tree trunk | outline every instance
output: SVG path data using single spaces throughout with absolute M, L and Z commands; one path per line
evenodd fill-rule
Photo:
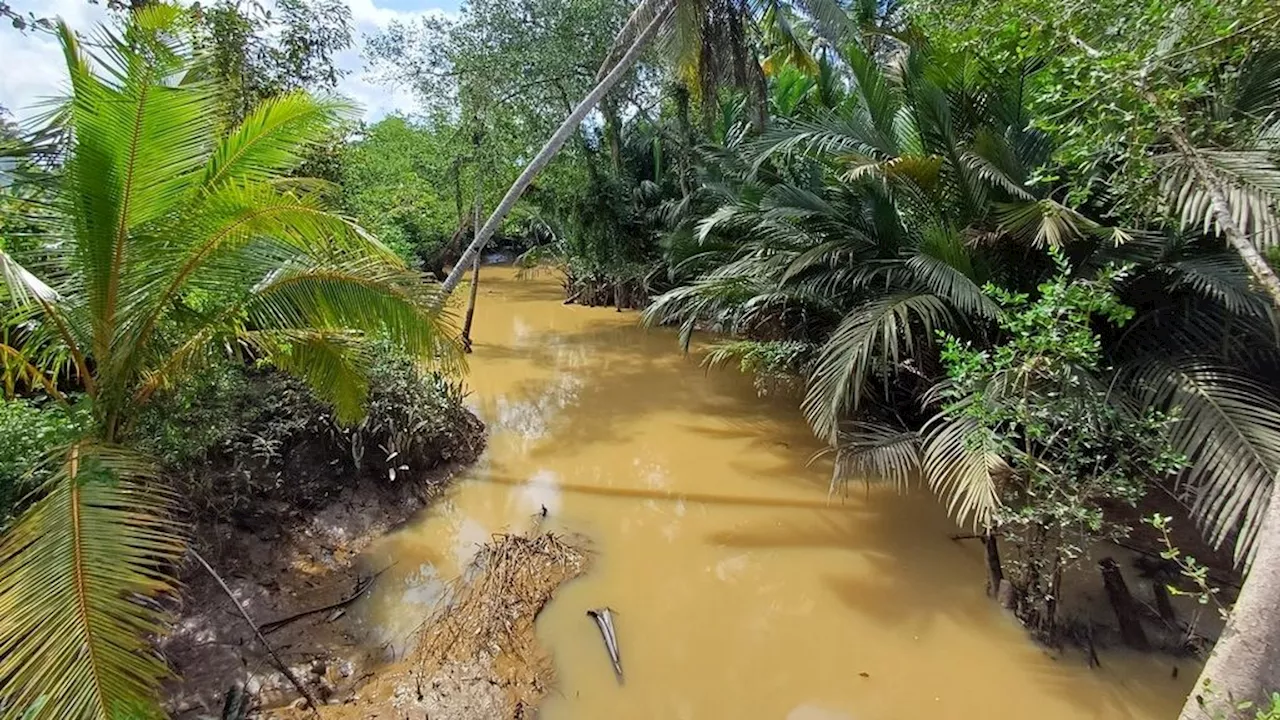
M 680 82 L 676 87 L 675 94 L 681 139 L 679 162 L 679 180 L 681 192 L 682 202 L 687 202 L 691 193 L 689 182 L 690 160 L 693 133 L 690 118 L 690 91 L 684 83 Z
M 1180 715 L 1179 720 L 1235 719 L 1236 704 L 1245 700 L 1264 705 L 1270 693 L 1280 689 L 1280 610 L 1275 599 L 1280 598 L 1280 506 L 1274 488 L 1258 535 L 1254 558 L 1244 584 L 1225 627 Z
M 1177 149 L 1191 164 L 1200 181 L 1208 191 L 1216 223 L 1228 242 L 1238 254 L 1257 282 L 1270 297 L 1276 306 L 1280 308 L 1280 279 L 1250 239 L 1244 236 L 1234 219 L 1229 201 L 1214 171 L 1190 143 L 1181 130 L 1171 129 L 1169 133 Z
M 471 333 L 477 299 L 481 259 L 481 254 L 477 253 L 473 262 L 473 268 L 472 279 L 468 303 L 461 337 L 464 351 L 469 354 L 472 350 Z M 479 234 L 482 203 L 482 183 L 478 174 L 474 211 L 474 234 Z
M 1101 560 L 1099 564 L 1105 590 L 1117 620 L 1122 639 L 1129 647 L 1144 651 L 1151 649 L 1143 628 L 1139 612 L 1118 565 L 1113 559 L 1108 557 Z
M 441 286 L 438 303 L 442 304 L 461 281 L 462 276 L 537 175 L 555 156 L 585 117 L 600 101 L 606 93 L 622 79 L 639 58 L 670 14 L 674 0 L 665 0 L 650 21 L 638 35 L 625 54 L 605 77 L 579 104 L 560 126 L 511 187 L 463 254 Z
M 1258 535 L 1249 572 L 1226 625 L 1180 715 L 1179 720 L 1201 720 L 1237 717 L 1237 703 L 1250 700 L 1261 705 L 1280 684 L 1280 613 L 1275 601 L 1280 595 L 1280 502 L 1273 486 Z M 1241 233 L 1234 220 L 1228 200 L 1213 171 L 1180 130 L 1172 129 L 1170 135 L 1176 147 L 1190 162 L 1208 191 L 1218 226 L 1275 305 L 1280 308 L 1280 280 L 1250 240 Z
M 988 573 L 988 582 L 987 591 L 989 596 L 998 597 L 1004 576 L 999 552 L 998 539 L 994 532 L 987 530 L 983 535 L 985 550 L 985 555 Z
M 612 167 L 615 177 L 621 178 L 623 169 L 621 138 L 621 121 L 618 115 L 616 104 L 613 100 L 606 98 L 602 105 L 605 118 L 605 129 L 609 147 Z

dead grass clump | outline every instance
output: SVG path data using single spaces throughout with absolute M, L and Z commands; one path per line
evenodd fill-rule
M 586 571 L 588 555 L 580 546 L 550 532 L 534 535 L 497 535 L 483 547 L 455 585 L 450 602 L 437 611 L 424 627 L 424 633 L 412 656 L 412 664 L 426 678 L 458 665 L 488 665 L 491 681 L 505 690 L 508 717 L 519 717 L 526 708 L 533 708 L 553 682 L 554 670 L 549 654 L 539 646 L 535 631 L 535 617 L 551 599 L 559 586 Z

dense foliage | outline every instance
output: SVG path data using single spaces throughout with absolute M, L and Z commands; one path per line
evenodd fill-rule
M 1136 508 L 1151 483 L 1161 481 L 1182 467 L 1183 460 L 1168 444 L 1169 426 L 1177 420 L 1150 408 L 1137 412 L 1111 400 L 1105 378 L 1101 340 L 1092 327 L 1098 319 L 1121 327 L 1131 319 L 1134 311 L 1120 302 L 1111 289 L 1125 274 L 1107 268 L 1096 279 L 1072 278 L 1061 253 L 1054 254 L 1061 274 L 1036 288 L 1036 298 L 991 287 L 985 289 L 1003 308 L 998 321 L 1003 341 L 986 350 L 947 336 L 939 353 L 948 376 L 934 391 L 943 404 L 939 414 L 926 424 L 923 452 L 930 479 L 941 494 L 951 496 L 953 511 L 962 516 L 989 511 L 982 523 L 999 529 L 1019 550 L 1012 569 L 1017 596 L 1013 600 L 1020 617 L 1049 642 L 1054 641 L 1063 571 L 1102 540 L 1125 539 L 1132 528 L 1112 515 L 1117 508 Z M 990 479 L 988 502 L 975 499 L 973 490 L 948 484 L 948 478 L 966 481 L 948 466 L 963 464 L 977 449 Z
M 30 471 L 14 458 L 35 448 L 25 440 L 0 447 L 0 508 L 29 506 L 0 547 L 0 635 L 0 682 L 23 704 L 51 690 L 62 716 L 102 717 L 146 701 L 162 668 L 139 638 L 162 622 L 145 598 L 173 590 L 168 568 L 183 548 L 156 465 L 250 467 L 276 474 L 299 438 L 323 438 L 359 468 L 392 479 L 466 424 L 456 385 L 413 364 L 448 361 L 456 350 L 432 287 L 415 268 L 439 275 L 453 262 L 446 293 L 493 230 L 528 264 L 555 267 L 571 302 L 645 308 L 646 323 L 676 326 L 687 349 L 696 330 L 719 335 L 707 359 L 756 373 L 762 391 L 801 386 L 800 411 L 835 456 L 834 486 L 853 480 L 925 483 L 994 550 L 1000 545 L 1022 619 L 1053 642 L 1062 571 L 1095 543 L 1124 536 L 1133 506 L 1154 489 L 1180 499 L 1210 541 L 1246 565 L 1280 535 L 1280 506 L 1272 502 L 1280 463 L 1280 282 L 1267 259 L 1280 253 L 1280 16 L 1262 0 L 1073 3 L 675 0 L 476 0 L 452 17 L 393 24 L 364 48 L 376 76 L 416 96 L 421 112 L 357 126 L 346 103 L 315 94 L 338 83 L 335 54 L 351 44 L 350 12 L 340 0 L 277 0 L 274 16 L 255 4 L 221 0 L 193 7 L 114 3 L 124 28 L 86 44 L 62 27 L 72 94 L 47 129 L 1 132 L 0 262 L 9 306 L 1 349 L 8 395 L 0 423 L 28 430 L 53 460 Z M 594 87 L 601 101 L 585 118 L 572 112 Z M 235 500 L 208 488 L 210 505 L 234 508 Z M 88 668 L 79 647 L 102 661 Z
M 179 485 L 183 504 L 197 516 L 245 524 L 264 512 L 264 503 L 283 502 L 289 509 L 320 507 L 357 477 L 368 477 L 382 484 L 391 484 L 446 463 L 472 460 L 480 450 L 478 421 L 464 408 L 460 383 L 438 373 L 425 372 L 407 358 L 384 346 L 371 365 L 369 395 L 363 417 L 355 424 L 339 422 L 331 406 L 295 378 L 267 367 L 246 368 L 242 363 L 218 362 L 187 382 L 156 398 L 140 415 L 137 432 L 138 446 L 161 461 L 166 471 Z
M 56 404 L 36 402 L 24 399 L 0 400 L 0 528 L 7 528 L 29 494 L 41 486 L 51 471 L 39 461 L 49 449 L 63 446 L 75 436 L 77 430 L 74 412 Z

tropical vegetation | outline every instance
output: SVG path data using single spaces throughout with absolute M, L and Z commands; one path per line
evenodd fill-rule
M 366 58 L 383 83 L 412 91 L 422 112 L 365 125 L 328 93 L 338 80 L 333 54 L 351 44 L 349 13 L 333 0 L 288 0 L 278 21 L 226 0 L 193 13 L 146 3 L 88 45 L 60 26 L 72 93 L 41 129 L 3 146 L 24 179 L 4 194 L 5 386 L 11 396 L 0 423 L 38 423 L 46 459 L 28 473 L 14 460 L 28 445 L 0 445 L 0 470 L 18 514 L 0 550 L 0 675 L 10 709 L 56 697 L 58 716 L 99 717 L 146 703 L 163 668 L 142 637 L 163 625 L 149 598 L 174 591 L 170 568 L 183 549 L 156 462 L 174 454 L 147 414 L 221 362 L 275 366 L 304 380 L 345 421 L 398 415 L 377 390 L 400 376 L 369 379 L 371 339 L 439 368 L 457 360 L 446 300 L 494 239 L 525 264 L 558 270 L 569 302 L 642 308 L 644 323 L 675 327 L 686 350 L 697 331 L 713 335 L 709 364 L 735 363 L 770 387 L 800 387 L 799 409 L 834 458 L 833 491 L 852 481 L 927 484 L 954 517 L 986 542 L 993 595 L 1007 585 L 1016 613 L 1044 642 L 1059 643 L 1068 627 L 1056 607 L 1066 569 L 1101 541 L 1125 539 L 1146 495 L 1173 495 L 1206 538 L 1249 574 L 1229 627 L 1183 717 L 1226 715 L 1267 699 L 1280 669 L 1280 642 L 1245 635 L 1280 626 L 1268 599 L 1280 588 L 1280 502 L 1271 502 L 1280 465 L 1280 284 L 1273 268 L 1280 236 L 1280 14 L 1261 0 L 1158 0 L 1149 3 L 947 2 L 668 0 L 541 0 L 467 3 L 457 17 L 394 24 L 367 43 Z
M 183 10 L 159 5 L 135 11 L 120 32 L 103 29 L 88 44 L 60 25 L 71 94 L 52 116 L 57 142 L 44 150 L 56 165 L 45 193 L 31 200 L 29 218 L 44 240 L 21 254 L 2 253 L 6 297 L 4 357 L 7 376 L 63 405 L 79 419 L 76 432 L 47 433 L 33 496 L 0 543 L 0 683 L 5 689 L 5 713 L 42 703 L 42 717 L 115 717 L 149 708 L 164 666 L 147 639 L 165 624 L 157 599 L 176 590 L 172 568 L 183 557 L 183 531 L 170 512 L 176 499 L 157 471 L 156 459 L 138 449 L 136 423 L 149 403 L 227 352 L 273 365 L 300 377 L 347 422 L 363 414 L 372 339 L 381 339 L 424 363 L 453 363 L 457 351 L 448 319 L 432 302 L 432 286 L 360 227 L 327 209 L 325 182 L 293 174 L 313 146 L 350 111 L 344 103 L 295 91 L 264 100 L 225 130 L 220 123 L 218 84 L 202 77 L 180 26 Z

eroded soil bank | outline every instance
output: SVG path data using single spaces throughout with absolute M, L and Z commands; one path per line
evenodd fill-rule
M 399 459 L 381 447 L 390 442 L 362 429 L 380 445 L 379 453 L 352 453 L 354 431 L 336 433 L 312 402 L 292 396 L 298 388 L 276 377 L 254 377 L 248 390 L 273 394 L 264 413 L 249 412 L 242 439 L 229 444 L 236 452 L 212 453 L 203 465 L 189 468 L 176 480 L 186 500 L 193 548 L 213 567 L 294 674 L 320 701 L 342 696 L 368 677 L 383 653 L 368 642 L 366 629 L 349 613 L 350 606 L 375 588 L 383 568 L 371 566 L 362 554 L 372 542 L 396 528 L 439 495 L 461 468 L 474 461 L 484 448 L 485 428 L 474 415 L 454 403 L 441 419 L 446 431 L 433 431 L 402 445 Z M 248 690 L 243 708 L 250 713 L 293 701 L 300 694 L 275 665 L 218 581 L 193 560 L 182 569 L 183 594 L 174 604 L 175 628 L 158 645 L 176 675 L 164 688 L 166 710 L 175 718 L 220 718 L 228 692 L 235 686 Z M 241 450 L 268 435 L 270 452 L 246 453 Z M 397 417 L 383 413 L 377 420 Z

